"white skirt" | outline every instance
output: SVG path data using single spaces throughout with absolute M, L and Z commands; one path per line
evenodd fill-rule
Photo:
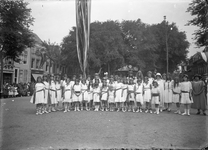
M 34 93 L 31 98 L 30 101 L 31 103 L 36 104 L 43 104 L 44 102 L 44 91 L 40 91 L 35 93 Z M 36 94 L 35 96 L 35 100 L 34 98 L 34 94 Z
M 144 102 L 150 102 L 151 100 L 151 90 L 149 89 L 145 89 L 143 98 L 144 100 Z
M 64 102 L 66 102 L 71 103 L 72 101 L 71 95 L 71 91 L 70 90 L 66 90 L 68 91 L 65 91 L 64 95 L 65 97 L 63 101 Z
M 179 103 L 180 101 L 179 102 L 180 98 L 179 94 L 173 94 L 172 97 L 172 102 L 175 103 Z
M 115 102 L 121 102 L 121 97 L 122 89 L 120 89 L 116 91 L 115 96 Z
M 121 98 L 121 102 L 126 102 L 127 96 L 127 90 L 126 88 L 123 92 L 123 94 Z
M 88 101 L 89 98 L 88 91 L 84 91 L 82 94 L 83 98 L 84 101 Z
M 62 101 L 62 91 L 61 90 L 57 90 L 57 101 L 60 102 Z
M 100 102 L 100 95 L 98 93 L 94 93 L 93 96 L 93 102 Z
M 55 91 L 51 91 L 50 89 L 50 95 L 49 93 L 51 100 L 51 104 L 57 104 L 58 103 L 57 100 Z
M 172 90 L 165 90 L 164 93 L 164 103 L 172 103 Z
M 74 93 L 72 97 L 74 103 L 75 102 L 81 102 L 82 100 L 82 94 L 78 95 L 78 96 L 75 94 Z
M 141 102 L 139 103 L 143 104 L 143 95 L 141 94 L 136 94 L 136 102 Z
M 128 97 L 129 101 L 135 101 L 135 94 L 133 93 L 129 93 Z

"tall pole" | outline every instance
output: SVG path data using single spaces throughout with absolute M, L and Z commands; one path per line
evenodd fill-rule
M 3 60 L 3 50 L 1 45 L 0 52 L 1 66 L 1 71 L 0 78 L 1 76 L 0 81 L 0 98 L 3 98 L 3 65 L 4 67 Z
M 168 25 L 166 21 L 166 16 L 164 16 L 165 28 L 166 28 L 165 31 L 165 36 L 166 50 L 166 62 L 167 60 L 166 65 L 166 73 L 168 76 L 169 68 L 169 56 L 168 43 L 168 33 L 166 32 L 168 32 L 167 28 L 168 30 Z

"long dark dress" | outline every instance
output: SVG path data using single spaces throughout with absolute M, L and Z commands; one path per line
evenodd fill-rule
M 194 81 L 192 82 L 193 94 L 193 102 L 191 107 L 195 109 L 197 109 L 206 110 L 207 106 L 207 103 L 205 95 L 205 83 L 202 81 Z

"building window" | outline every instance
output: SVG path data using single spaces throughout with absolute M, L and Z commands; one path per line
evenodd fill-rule
M 33 58 L 32 57 L 31 64 L 31 68 L 34 68 L 35 59 Z
M 18 83 L 18 69 L 15 69 L 14 74 L 14 83 Z
M 36 68 L 38 69 L 40 64 L 40 60 L 38 58 L 36 61 Z

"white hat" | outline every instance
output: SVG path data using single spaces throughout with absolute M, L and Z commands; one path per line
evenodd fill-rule
M 105 72 L 104 75 L 108 75 L 108 72 Z
M 156 73 L 156 76 L 158 76 L 162 77 L 160 73 Z

